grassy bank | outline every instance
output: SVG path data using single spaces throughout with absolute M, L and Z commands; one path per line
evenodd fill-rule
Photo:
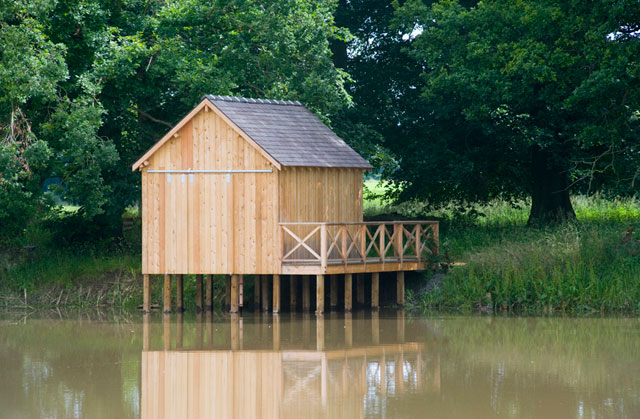
M 464 312 L 479 311 L 483 312 L 554 313 L 640 313 L 640 235 L 636 232 L 640 226 L 640 202 L 636 200 L 607 200 L 596 197 L 575 197 L 573 201 L 579 222 L 542 228 L 527 227 L 528 205 L 525 201 L 516 206 L 503 202 L 495 202 L 489 205 L 475 207 L 473 212 L 462 215 L 451 209 L 441 211 L 435 214 L 441 221 L 441 251 L 443 267 L 450 267 L 443 277 L 430 286 L 414 294 L 411 300 L 419 309 Z
M 441 262 L 446 274 L 438 273 L 437 280 L 423 286 L 434 274 L 429 271 L 407 298 L 419 310 L 539 313 L 559 312 L 582 313 L 640 313 L 640 232 L 640 200 L 609 200 L 598 197 L 573 197 L 579 222 L 544 228 L 526 227 L 529 206 L 527 202 L 512 204 L 500 201 L 462 212 L 452 207 L 429 213 L 423 203 L 407 203 L 390 208 L 379 195 L 385 188 L 375 181 L 366 183 L 370 192 L 365 194 L 365 216 L 394 213 L 410 217 L 425 216 L 441 220 Z M 41 226 L 16 240 L 12 247 L 0 251 L 0 307 L 35 307 L 50 306 L 135 308 L 141 303 L 140 256 L 140 229 L 135 227 L 114 242 L 60 246 L 57 237 Z M 195 279 L 190 275 L 185 281 L 185 302 L 194 302 Z M 215 283 L 217 300 L 222 296 L 223 281 L 218 277 Z M 161 302 L 161 287 L 158 283 L 154 288 L 153 302 Z

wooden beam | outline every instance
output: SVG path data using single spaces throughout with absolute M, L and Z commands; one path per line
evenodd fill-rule
M 213 310 L 213 277 L 211 274 L 207 274 L 205 277 L 206 292 L 205 301 L 205 308 L 208 312 Z
M 344 303 L 345 311 L 349 313 L 352 309 L 353 302 L 352 289 L 352 274 L 345 274 L 345 283 L 344 288 L 345 292 L 344 297 Z
M 360 273 L 356 275 L 356 283 L 357 303 L 360 307 L 361 306 L 365 304 L 365 294 L 364 279 L 364 275 Z
M 238 313 L 239 305 L 239 275 L 235 274 L 231 274 L 231 290 L 230 313 Z
M 297 306 L 297 285 L 296 276 L 292 275 L 289 276 L 290 282 L 290 310 L 295 313 Z
M 261 289 L 262 301 L 262 310 L 266 312 L 267 311 L 269 310 L 270 290 L 269 284 L 268 277 L 267 275 L 262 275 L 262 285 Z
M 397 305 L 402 306 L 404 306 L 405 300 L 405 278 L 404 271 L 398 271 L 397 274 L 396 283 L 397 281 L 396 288 L 396 301 Z
M 184 287 L 183 283 L 184 283 L 182 274 L 178 274 L 177 276 L 176 274 L 176 298 L 177 312 L 180 313 L 184 312 Z
M 336 274 L 330 276 L 330 306 L 333 310 L 338 304 L 338 279 Z
M 201 274 L 197 274 L 196 277 L 196 311 L 199 312 L 203 311 L 203 277 Z
M 281 294 L 280 290 L 281 280 L 280 275 L 274 273 L 273 278 L 273 313 L 279 313 L 280 309 L 280 304 Z
M 310 278 L 308 275 L 304 275 L 303 277 L 302 275 L 302 309 L 305 313 L 306 312 L 310 311 L 311 302 L 310 293 Z
M 164 275 L 163 302 L 163 309 L 164 313 L 171 313 L 171 284 L 170 277 L 169 273 Z
M 374 309 L 379 309 L 379 274 L 378 272 L 374 272 L 371 276 L 372 280 L 371 281 L 371 308 Z
M 325 293 L 324 280 L 325 279 L 324 275 L 317 275 L 316 278 L 316 314 L 320 315 L 324 313 L 324 291 Z
M 150 284 L 150 277 L 148 274 L 144 274 L 143 277 L 143 312 L 145 313 L 149 313 L 150 311 L 151 289 Z

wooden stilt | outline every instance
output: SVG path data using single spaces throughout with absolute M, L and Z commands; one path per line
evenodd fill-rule
M 371 276 L 372 279 L 371 284 L 371 308 L 374 309 L 379 309 L 379 274 L 378 272 L 374 272 Z
M 281 279 L 280 275 L 274 274 L 273 277 L 273 313 L 279 313 L 280 309 L 281 295 L 281 291 L 280 287 L 281 283 Z
M 302 277 L 302 310 L 306 312 L 310 311 L 311 306 L 310 283 L 310 278 L 307 274 Z
M 183 276 L 182 274 L 178 274 L 177 276 L 176 274 L 176 298 L 177 312 L 179 313 L 183 313 L 184 311 L 184 293 Z
M 229 311 L 230 310 L 231 300 L 231 275 L 225 275 L 225 311 Z
M 324 286 L 324 275 L 316 275 L 316 314 L 320 315 L 324 313 L 324 295 L 325 291 Z
M 295 312 L 297 307 L 297 285 L 296 276 L 292 275 L 289 276 L 290 284 L 290 311 Z
M 230 313 L 238 313 L 239 305 L 239 275 L 235 274 L 231 274 L 231 296 L 230 309 Z
M 241 309 L 243 307 L 244 297 L 244 275 L 239 275 L 239 295 L 238 300 L 239 298 L 238 304 Z
M 404 306 L 405 300 L 404 280 L 405 276 L 404 275 L 404 271 L 398 271 L 396 280 L 397 284 L 396 289 L 397 292 L 396 297 L 396 301 L 397 305 L 402 306 Z
M 171 313 L 171 286 L 170 275 L 166 274 L 164 276 L 164 283 L 163 298 L 164 296 L 163 305 L 163 309 L 164 313 Z
M 269 310 L 270 288 L 269 285 L 268 276 L 266 275 L 262 275 L 262 287 L 261 291 L 262 297 L 262 310 L 266 312 L 267 311 Z
M 365 295 L 364 278 L 364 274 L 358 273 L 360 274 L 356 274 L 356 284 L 357 302 L 358 306 L 363 306 L 365 303 Z
M 338 304 L 338 276 L 336 275 L 331 275 L 330 278 L 330 306 L 333 310 Z
M 345 311 L 349 313 L 352 309 L 353 298 L 352 297 L 352 274 L 345 274 L 345 283 L 344 288 L 345 292 L 344 297 L 344 303 Z
M 201 274 L 197 274 L 196 277 L 196 311 L 200 313 L 203 309 L 203 277 Z
M 143 277 L 143 312 L 145 313 L 149 313 L 150 311 L 151 289 L 150 284 L 150 277 L 148 274 L 144 274 Z
M 260 275 L 254 275 L 254 310 L 259 310 L 260 306 L 261 298 L 260 293 L 261 287 L 261 283 L 260 285 L 261 280 Z
M 213 309 L 213 277 L 211 274 L 207 274 L 205 277 L 206 292 L 205 301 L 205 307 L 207 311 L 212 311 Z

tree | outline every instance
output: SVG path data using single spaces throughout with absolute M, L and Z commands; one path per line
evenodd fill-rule
M 333 23 L 334 0 L 243 1 L 149 0 L 0 0 L 0 129 L 5 139 L 0 150 L 0 234 L 9 237 L 23 228 L 39 207 L 44 210 L 43 180 L 55 176 L 61 180 L 56 192 L 67 201 L 80 205 L 79 215 L 87 222 L 102 226 L 98 230 L 106 236 L 117 234 L 123 209 L 139 200 L 139 176 L 130 172 L 130 165 L 208 93 L 301 100 L 326 120 L 350 100 L 342 85 L 346 74 L 332 66 L 328 42 L 342 33 Z M 18 132 L 23 136 L 6 136 Z
M 470 7 L 448 0 L 430 4 L 414 0 L 397 7 L 396 27 L 411 40 L 406 52 L 422 68 L 414 86 L 421 90 L 421 99 L 414 104 L 423 111 L 422 135 L 413 135 L 389 145 L 400 158 L 400 168 L 392 175 L 395 181 L 404 185 L 405 193 L 426 198 L 435 204 L 444 200 L 473 201 L 530 196 L 532 203 L 529 223 L 576 218 L 569 198 L 570 190 L 614 190 L 619 193 L 638 192 L 636 177 L 640 166 L 638 116 L 640 109 L 640 4 L 636 1 L 611 1 L 487 0 Z

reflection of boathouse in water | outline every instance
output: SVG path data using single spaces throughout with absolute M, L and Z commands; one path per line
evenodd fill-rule
M 225 275 L 227 307 L 234 313 L 243 305 L 243 275 L 252 275 L 254 294 L 264 310 L 280 311 L 282 290 L 286 289 L 293 312 L 299 300 L 304 311 L 311 310 L 310 283 L 314 279 L 316 312 L 323 313 L 325 304 L 325 279 L 329 278 L 330 306 L 338 306 L 338 288 L 343 295 L 345 312 L 352 308 L 352 275 L 357 275 L 355 284 L 358 303 L 363 304 L 365 275 L 369 276 L 371 308 L 379 307 L 379 282 L 381 272 L 396 273 L 398 305 L 404 304 L 404 271 L 424 270 L 438 252 L 438 223 L 434 221 L 405 221 L 363 222 L 362 199 L 363 173 L 372 167 L 313 114 L 298 102 L 209 95 L 132 166 L 142 174 L 142 272 L 144 279 L 144 311 L 151 308 L 150 275 L 164 275 L 164 312 L 171 311 L 171 276 L 175 276 L 178 312 L 183 309 L 183 275 L 196 274 L 198 309 L 211 309 L 212 274 Z M 207 302 L 203 302 L 203 276 L 206 276 Z M 281 275 L 288 275 L 288 281 L 281 283 Z
M 243 320 L 237 316 L 227 323 L 196 322 L 195 335 L 183 336 L 181 321 L 163 323 L 163 350 L 149 350 L 151 332 L 149 323 L 145 327 L 145 349 L 142 354 L 142 389 L 141 410 L 142 418 L 269 418 L 362 417 L 371 410 L 379 411 L 387 397 L 411 392 L 440 391 L 439 355 L 429 353 L 424 343 L 404 341 L 404 316 L 380 319 L 377 313 L 372 313 L 370 333 L 357 331 L 354 341 L 353 319 L 350 314 L 337 318 L 314 317 L 308 316 L 290 322 L 277 316 Z M 218 341 L 222 333 L 226 338 Z

